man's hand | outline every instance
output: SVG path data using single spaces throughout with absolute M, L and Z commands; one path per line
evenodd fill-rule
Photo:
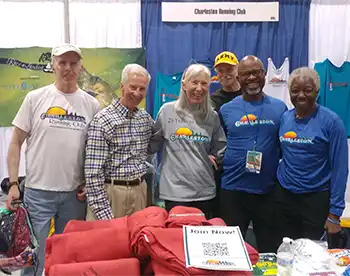
M 326 229 L 327 233 L 332 234 L 338 233 L 342 230 L 340 225 L 340 222 L 339 217 L 334 215 L 330 213 L 328 216 L 331 219 L 329 220 L 328 217 L 325 223 L 324 228 Z M 334 223 L 332 221 L 339 222 L 339 225 L 338 223 Z M 332 220 L 331 222 L 330 220 Z
M 8 192 L 8 196 L 6 204 L 6 208 L 9 210 L 15 211 L 18 207 L 17 205 L 13 204 L 14 202 L 19 200 L 20 196 L 19 186 L 17 185 L 13 185 Z
M 219 169 L 218 164 L 216 161 L 216 159 L 213 155 L 209 155 L 209 158 L 211 162 L 215 169 L 216 170 L 218 170 Z
M 77 192 L 77 196 L 78 200 L 83 201 L 87 200 L 86 199 L 85 185 L 80 185 L 78 188 Z

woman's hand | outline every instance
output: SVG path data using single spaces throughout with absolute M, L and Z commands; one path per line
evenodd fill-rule
M 213 155 L 209 155 L 209 158 L 211 162 L 215 169 L 216 170 L 218 170 L 219 169 L 218 164 L 216 161 L 216 159 Z
M 338 233 L 343 229 L 341 229 L 339 217 L 336 216 L 330 213 L 326 220 L 324 228 L 326 229 L 327 233 L 332 234 Z M 333 221 L 335 222 L 332 222 Z M 336 222 L 338 223 L 335 223 Z

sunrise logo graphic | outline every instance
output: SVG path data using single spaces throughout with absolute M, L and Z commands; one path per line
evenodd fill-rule
M 179 135 L 192 136 L 193 133 L 192 130 L 191 130 L 188 128 L 179 128 L 175 133 L 175 134 L 181 136 Z
M 201 134 L 202 133 L 194 133 L 191 129 L 187 128 L 178 128 L 174 134 L 173 132 L 170 136 L 170 140 L 173 141 L 180 140 L 184 140 L 196 142 L 201 142 L 201 143 L 205 142 L 209 142 L 209 137 Z
M 43 120 L 47 118 L 63 120 L 70 121 L 74 121 L 81 122 L 85 123 L 85 117 L 77 115 L 78 114 L 71 112 L 70 114 L 68 111 L 61 107 L 57 106 L 52 106 L 54 107 L 50 107 L 46 112 L 41 114 L 41 119 Z
M 285 135 L 280 136 L 280 141 L 283 142 L 291 143 L 304 144 L 313 144 L 313 138 L 305 137 L 298 137 L 297 133 L 293 131 L 289 131 L 284 134 Z
M 257 117 L 253 114 L 247 114 L 249 115 L 244 115 L 240 120 L 240 122 L 244 122 L 253 121 L 257 120 Z
M 292 139 L 297 137 L 297 134 L 295 132 L 291 131 L 287 132 L 282 136 L 285 138 L 292 138 Z
M 218 81 L 218 77 L 216 76 L 212 76 L 210 80 L 211 83 L 217 83 Z
M 252 125 L 253 126 L 259 124 L 263 124 L 265 125 L 270 124 L 274 125 L 274 121 L 272 120 L 258 119 L 258 117 L 256 115 L 252 114 L 249 114 L 242 116 L 240 120 L 235 122 L 235 126 L 237 127 L 244 126 Z
M 236 264 L 233 262 L 228 261 L 212 260 L 205 260 L 207 261 L 203 261 L 204 266 L 205 265 L 212 266 L 231 266 Z

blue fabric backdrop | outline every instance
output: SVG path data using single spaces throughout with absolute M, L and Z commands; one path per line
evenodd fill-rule
M 289 56 L 292 70 L 298 67 L 308 65 L 308 52 L 309 18 L 310 0 L 280 0 L 280 9 L 279 22 L 239 23 L 163 23 L 161 19 L 161 0 L 142 0 L 141 8 L 143 45 L 146 50 L 146 66 L 150 73 L 152 78 L 146 102 L 148 111 L 152 114 L 157 73 L 172 74 L 183 71 L 194 60 L 212 65 L 215 57 L 219 52 L 226 50 L 234 52 L 239 59 L 249 54 L 255 55 L 262 59 L 266 66 L 267 58 L 271 56 L 277 68 L 281 65 L 285 57 Z M 253 0 L 231 1 L 229 2 L 258 2 Z M 184 2 L 186 1 L 164 0 L 162 2 Z M 228 1 L 215 1 L 219 3 Z M 202 0 L 197 2 L 212 1 Z M 275 0 L 266 1 L 270 2 Z

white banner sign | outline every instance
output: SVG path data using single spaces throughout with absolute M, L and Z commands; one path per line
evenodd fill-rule
M 165 22 L 277 22 L 279 19 L 279 2 L 255 2 L 257 3 L 249 2 L 187 2 L 162 2 L 162 21 Z
M 212 270 L 243 271 L 252 271 L 252 266 L 239 227 L 196 226 L 183 226 L 184 238 L 184 245 L 186 261 L 186 267 L 193 267 Z

